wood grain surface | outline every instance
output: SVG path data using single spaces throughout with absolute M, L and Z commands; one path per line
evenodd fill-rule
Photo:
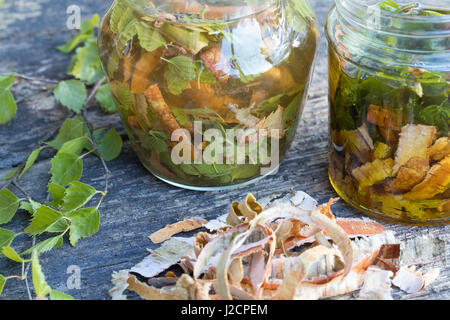
M 156 248 L 147 238 L 151 233 L 168 224 L 195 215 L 210 219 L 227 212 L 232 201 L 241 199 L 250 191 L 257 197 L 287 193 L 291 188 L 305 191 L 323 203 L 336 195 L 329 183 L 327 173 L 328 116 L 326 42 L 323 33 L 307 104 L 293 144 L 277 175 L 269 176 L 255 185 L 224 192 L 194 192 L 173 187 L 160 181 L 148 173 L 139 162 L 127 142 L 120 157 L 108 164 L 112 173 L 110 192 L 101 207 L 101 223 L 99 232 L 91 237 L 80 241 L 75 248 L 66 243 L 61 247 L 41 256 L 41 262 L 50 287 L 69 293 L 78 299 L 109 299 L 108 291 L 111 287 L 111 271 L 130 268 L 146 256 L 148 248 Z M 87 19 L 94 13 L 104 14 L 110 5 L 112 0 L 6 0 L 0 11 L 0 73 L 12 71 L 50 79 L 64 79 L 69 57 L 58 52 L 55 47 L 67 41 L 75 32 L 66 29 L 67 7 L 74 4 L 81 7 L 82 19 Z M 0 127 L 0 175 L 21 162 L 43 137 L 59 126 L 68 111 L 56 104 L 50 93 L 42 92 L 42 86 L 23 82 L 14 88 L 14 96 L 20 101 L 17 115 L 11 122 Z M 450 226 L 434 227 L 413 227 L 382 223 L 388 228 L 394 230 L 399 239 L 409 239 L 424 234 L 433 234 L 446 242 L 445 260 L 437 265 L 442 268 L 438 281 L 418 294 L 406 295 L 394 289 L 394 297 L 401 299 L 450 299 L 450 269 L 447 265 L 449 250 Z M 23 178 L 23 186 L 37 199 L 44 200 L 49 168 L 48 153 L 40 156 L 38 163 Z M 103 170 L 97 158 L 88 156 L 85 161 L 85 170 L 82 180 L 99 188 L 103 187 Z M 23 281 L 9 280 L 0 299 L 28 299 Z M 123 129 L 117 115 L 108 116 L 98 112 L 94 105 L 88 113 L 94 123 L 113 126 L 123 133 Z M 66 285 L 68 277 L 67 268 L 74 265 L 81 269 L 81 288 L 69 290 Z M 312 1 L 322 29 L 326 14 L 334 1 L 328 0 Z M 341 201 L 334 206 L 335 215 L 345 217 L 362 217 L 360 213 Z M 22 231 L 30 217 L 25 213 L 20 211 L 6 227 L 15 231 Z M 21 273 L 19 265 L 0 257 L 0 273 L 6 275 Z M 30 247 L 31 239 L 26 236 L 21 236 L 13 242 L 17 251 Z

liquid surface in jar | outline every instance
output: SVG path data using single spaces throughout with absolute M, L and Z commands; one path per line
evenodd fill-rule
M 279 134 L 268 134 L 264 137 L 270 158 L 271 146 L 276 141 L 280 162 L 293 138 L 303 105 L 315 54 L 318 35 L 313 16 L 309 17 L 294 5 L 295 1 L 286 1 L 286 7 L 274 5 L 259 13 L 237 20 L 227 22 L 208 19 L 215 11 L 214 7 L 209 6 L 205 14 L 156 12 L 152 15 L 145 15 L 131 8 L 123 1 L 118 1 L 103 21 L 99 43 L 100 52 L 120 114 L 134 149 L 145 166 L 157 176 L 183 185 L 198 186 L 218 186 L 236 184 L 260 176 L 264 161 L 252 149 L 252 136 L 239 139 L 239 134 L 231 140 L 224 140 L 223 145 L 244 154 L 245 164 L 236 164 L 236 159 L 230 160 L 227 154 L 215 155 L 218 161 L 209 164 L 205 163 L 176 164 L 173 160 L 172 153 L 175 143 L 171 141 L 171 134 L 180 129 L 185 129 L 185 137 L 192 146 L 192 158 L 196 157 L 199 151 L 205 151 L 210 142 L 195 143 L 194 137 L 196 133 L 203 137 L 208 129 L 214 128 L 224 132 L 253 129 L 277 129 Z
M 430 71 L 425 68 L 416 68 L 405 66 L 394 67 L 390 73 L 374 72 L 340 58 L 330 48 L 330 129 L 331 141 L 329 157 L 329 174 L 333 185 L 340 195 L 353 205 L 366 211 L 407 223 L 416 223 L 438 221 L 447 221 L 450 217 L 450 140 L 449 136 L 450 120 L 450 70 Z M 419 15 L 438 15 L 444 12 L 420 7 L 416 4 L 406 5 L 401 7 L 391 1 L 385 1 L 379 6 L 399 13 Z

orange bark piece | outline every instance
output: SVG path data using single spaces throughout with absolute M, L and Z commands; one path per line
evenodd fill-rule
M 155 232 L 149 236 L 150 240 L 154 243 L 161 243 L 169 238 L 174 235 L 182 232 L 186 232 L 198 229 L 208 222 L 201 218 L 195 218 L 187 219 L 167 226 Z
M 401 119 L 393 114 L 389 111 L 381 107 L 374 105 L 370 105 L 368 109 L 367 120 L 371 123 L 379 126 L 385 128 L 389 128 L 395 131 L 400 131 Z
M 410 124 L 402 127 L 398 146 L 395 158 L 395 163 L 393 169 L 394 174 L 397 174 L 400 168 L 406 164 L 409 160 L 413 158 L 428 159 L 428 149 L 435 138 L 436 132 L 436 127 L 432 126 Z
M 450 138 L 448 137 L 441 137 L 431 146 L 428 152 L 430 159 L 434 161 L 439 161 L 446 157 L 448 155 L 450 155 Z
M 421 183 L 417 185 L 409 192 L 404 195 L 405 198 L 410 199 L 424 200 L 433 198 L 436 195 L 445 191 L 447 187 L 450 183 L 450 155 L 443 160 L 432 167 L 427 174 L 425 178 Z
M 178 129 L 180 129 L 180 126 L 170 111 L 169 107 L 165 101 L 159 88 L 156 84 L 150 86 L 145 90 L 144 94 L 146 98 L 148 103 L 151 107 L 153 111 L 160 120 L 162 124 L 166 127 L 169 134 Z
M 131 91 L 137 94 L 143 94 L 150 82 L 150 75 L 158 65 L 160 62 L 161 51 L 160 50 L 157 52 L 145 52 L 136 64 L 132 77 L 131 82 Z
M 395 179 L 390 182 L 389 186 L 389 190 L 396 192 L 405 192 L 410 190 L 414 186 L 422 181 L 426 175 L 430 167 L 428 159 L 422 159 L 414 157 L 409 160 L 405 165 L 400 168 L 397 175 Z
M 221 54 L 221 49 L 218 47 L 212 47 L 212 48 L 200 54 L 200 56 L 206 68 L 216 77 L 217 81 L 222 82 L 222 83 L 227 82 L 230 76 L 224 69 L 224 67 L 220 66 Z

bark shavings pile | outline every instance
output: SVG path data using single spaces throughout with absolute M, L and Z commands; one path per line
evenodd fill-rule
M 144 299 L 169 299 L 198 300 L 239 299 L 248 300 L 275 299 L 279 300 L 328 298 L 359 291 L 356 297 L 360 299 L 393 299 L 391 284 L 408 293 L 419 292 L 432 283 L 439 275 L 439 269 L 432 269 L 425 273 L 415 269 L 415 265 L 439 260 L 445 250 L 440 241 L 431 237 L 424 237 L 406 242 L 399 242 L 393 233 L 378 223 L 367 219 L 348 219 L 336 218 L 331 211 L 331 205 L 337 199 L 331 199 L 328 204 L 320 205 L 306 193 L 293 191 L 281 199 L 258 202 L 251 193 L 241 202 L 233 202 L 229 213 L 208 222 L 198 217 L 187 219 L 165 227 L 151 235 L 150 239 L 162 244 L 158 249 L 152 250 L 146 258 L 129 270 L 123 270 L 112 273 L 114 287 L 109 291 L 112 299 L 125 299 L 124 290 L 134 291 Z M 191 237 L 175 237 L 177 233 L 199 229 L 205 228 Z M 178 275 L 168 269 L 176 265 L 183 271 Z M 421 250 L 417 250 L 421 243 L 428 244 Z

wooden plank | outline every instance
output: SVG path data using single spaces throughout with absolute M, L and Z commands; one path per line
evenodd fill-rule
M 169 223 L 173 223 L 189 216 L 198 215 L 208 219 L 216 217 L 228 211 L 231 201 L 241 199 L 250 191 L 257 197 L 287 192 L 292 188 L 306 191 L 323 203 L 336 196 L 327 179 L 327 146 L 328 142 L 327 121 L 328 112 L 326 42 L 322 37 L 309 100 L 292 146 L 277 175 L 269 177 L 254 185 L 225 192 L 196 192 L 175 188 L 156 179 L 143 168 L 126 142 L 122 156 L 109 164 L 112 174 L 110 192 L 101 208 L 101 227 L 97 235 L 81 240 L 74 249 L 66 242 L 62 247 L 40 256 L 49 283 L 53 288 L 66 292 L 80 299 L 108 299 L 112 271 L 129 268 L 145 257 L 148 248 L 157 247 L 148 240 L 148 235 Z M 53 48 L 67 39 L 69 34 L 60 30 L 64 24 L 63 15 L 70 1 L 26 0 L 25 4 L 36 3 L 28 9 L 6 3 L 4 8 L 0 10 L 0 31 L 4 20 L 7 26 L 1 39 L 0 56 L 7 57 L 0 67 L 0 72 L 8 70 L 31 73 L 42 67 L 44 71 L 36 74 L 52 78 L 60 78 L 67 64 Z M 41 94 L 20 105 L 17 117 L 12 123 L 0 128 L 0 174 L 10 166 L 18 163 L 44 134 L 56 126 L 67 113 L 53 102 L 49 94 Z M 48 177 L 49 165 L 45 155 L 36 166 L 25 175 L 23 185 L 36 199 L 43 199 Z M 405 299 L 450 299 L 450 268 L 445 267 L 437 284 L 415 295 L 402 295 L 396 290 L 393 296 Z M 418 228 L 382 223 L 395 231 L 400 239 L 409 239 L 421 234 L 432 234 L 440 237 L 448 243 L 450 226 Z M 101 189 L 103 182 L 103 171 L 98 159 L 89 156 L 85 161 L 84 181 Z M 17 280 L 7 281 L 2 299 L 27 299 L 26 290 L 23 283 Z M 72 265 L 79 266 L 81 271 L 81 289 L 67 290 L 66 283 L 68 277 L 67 268 Z M 84 17 L 107 7 L 102 0 L 77 0 L 69 4 L 81 4 Z M 359 212 L 340 202 L 333 207 L 336 215 L 346 217 L 362 217 Z M 8 275 L 20 273 L 20 266 L 0 258 L 0 269 L 2 274 Z M 7 227 L 17 231 L 22 231 L 29 217 L 21 211 Z M 322 25 L 331 0 L 314 1 L 314 6 Z M 96 123 L 102 123 L 106 120 L 118 128 L 122 128 L 116 115 L 106 117 L 96 111 L 93 115 Z M 21 236 L 14 243 L 15 248 L 20 251 L 29 247 L 32 242 L 27 236 Z M 36 91 L 35 87 L 27 88 L 24 83 L 15 94 L 20 97 Z M 23 20 L 12 21 L 6 15 L 16 16 L 20 13 L 28 19 L 24 30 Z M 35 50 L 40 59 L 24 54 L 18 57 L 20 49 L 25 50 Z M 44 17 L 49 19 L 44 28 L 36 28 Z M 445 258 L 450 257 L 448 245 Z

